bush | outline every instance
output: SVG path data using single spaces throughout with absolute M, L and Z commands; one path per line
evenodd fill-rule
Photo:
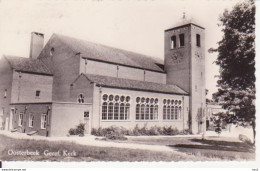
M 183 134 L 183 133 L 178 131 L 176 128 L 172 128 L 171 126 L 167 127 L 159 127 L 155 126 L 148 128 L 147 129 L 147 125 L 142 126 L 144 127 L 139 127 L 137 124 L 132 130 L 128 130 L 122 127 L 110 126 L 112 127 L 104 128 L 99 128 L 97 129 L 93 128 L 91 134 L 97 136 L 109 137 L 109 139 L 119 139 L 124 136 L 123 135 L 136 136 L 147 135 L 145 136 L 160 135 L 172 135 Z M 187 134 L 187 132 L 184 133 Z
M 71 128 L 69 131 L 69 135 L 75 135 L 84 136 L 85 128 L 85 124 L 81 123 L 75 128 Z
M 127 130 L 125 128 L 121 127 L 110 126 L 112 127 L 104 128 L 99 128 L 97 129 L 93 128 L 91 134 L 97 136 L 102 136 L 107 138 L 105 139 L 118 140 L 126 140 L 127 138 L 123 136 L 129 134 Z

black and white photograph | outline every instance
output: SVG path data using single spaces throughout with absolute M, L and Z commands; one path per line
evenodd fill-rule
M 173 166 L 178 163 L 182 163 L 185 168 L 189 163 L 202 163 L 219 162 L 218 168 L 222 162 L 242 162 L 251 169 L 257 161 L 257 138 L 256 85 L 256 6 L 260 1 L 248 0 L 80 0 L 0 0 L 0 160 L 4 169 L 5 163 L 20 162 L 44 163 L 45 167 L 52 163 L 86 163 L 122 163 L 168 163 Z

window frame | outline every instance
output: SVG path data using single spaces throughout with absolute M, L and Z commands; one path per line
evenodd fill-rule
M 179 47 L 184 47 L 185 45 L 185 35 L 186 34 L 182 33 L 180 34 L 179 35 Z
M 197 47 L 201 47 L 201 38 L 200 34 L 196 34 L 196 45 Z
M 33 128 L 34 122 L 34 116 L 31 112 L 29 115 L 29 122 L 28 126 L 31 128 Z
M 36 90 L 35 93 L 35 98 L 40 98 L 40 95 L 41 91 L 40 90 Z
M 23 124 L 24 113 L 22 112 L 20 112 L 19 115 L 18 122 L 18 126 L 22 126 Z M 21 118 L 21 116 L 22 116 L 22 117 Z
M 47 114 L 43 113 L 42 115 L 41 113 L 41 129 L 46 129 L 47 127 Z M 45 117 L 44 118 L 44 116 L 45 116 Z
M 175 35 L 171 36 L 170 47 L 170 49 L 176 49 L 177 47 L 177 37 L 178 36 Z

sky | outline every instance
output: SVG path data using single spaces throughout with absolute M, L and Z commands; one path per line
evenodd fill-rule
M 241 0 L 105 0 L 36 0 L 0 0 L 0 55 L 5 54 L 25 57 L 29 57 L 30 41 L 31 32 L 39 32 L 44 34 L 45 45 L 52 34 L 56 33 L 86 40 L 93 42 L 110 46 L 164 59 L 164 30 L 172 27 L 181 21 L 184 11 L 187 19 L 193 19 L 198 24 L 205 28 L 206 36 L 205 42 L 206 50 L 205 54 L 206 72 L 206 87 L 209 91 L 208 98 L 211 98 L 211 94 L 217 91 L 215 75 L 219 74 L 219 68 L 213 63 L 216 59 L 218 53 L 210 54 L 207 51 L 210 47 L 217 48 L 217 42 L 221 40 L 222 36 L 221 27 L 218 26 L 219 20 L 219 16 L 223 13 L 225 9 L 230 9 Z

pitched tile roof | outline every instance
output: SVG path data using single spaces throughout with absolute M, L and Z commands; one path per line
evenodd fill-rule
M 175 94 L 188 95 L 188 93 L 183 90 L 179 87 L 175 85 L 171 85 L 156 83 L 143 81 L 133 80 L 128 79 L 120 78 L 105 76 L 89 74 L 81 74 L 86 76 L 88 80 L 97 84 L 98 85 L 106 87 L 119 88 L 135 90 L 144 91 L 156 92 L 163 93 Z
M 52 75 L 51 71 L 48 68 L 43 62 L 38 59 L 32 59 L 23 57 L 19 57 L 15 56 L 4 55 L 4 56 L 10 65 L 12 69 L 14 69 L 18 71 L 25 72 L 35 73 L 42 74 Z
M 125 65 L 144 69 L 161 72 L 165 72 L 163 69 L 163 61 L 157 58 L 152 57 L 132 52 L 115 48 L 106 46 L 104 45 L 93 43 L 83 40 L 81 40 L 74 38 L 57 34 L 54 34 L 54 36 L 57 36 L 60 40 L 66 44 L 76 53 L 81 53 L 83 57 L 90 59 L 108 62 Z

